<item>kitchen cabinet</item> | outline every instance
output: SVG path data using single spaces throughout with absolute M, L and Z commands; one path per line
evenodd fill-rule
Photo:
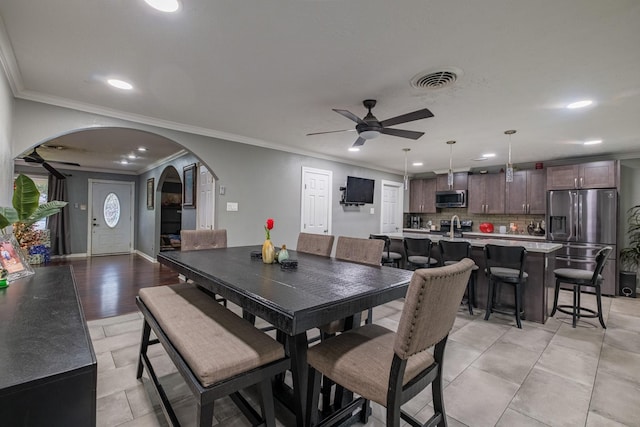
M 502 172 L 498 174 L 491 174 L 469 175 L 468 180 L 468 212 L 479 214 L 505 214 L 505 191 L 506 189 L 505 176 Z
M 554 166 L 547 168 L 547 190 L 576 189 L 605 188 L 615 188 L 617 180 L 617 161 L 602 161 L 579 164 L 558 166 Z
M 428 179 L 414 179 L 410 181 L 410 213 L 436 213 L 435 199 L 436 185 L 436 179 L 432 178 Z
M 453 174 L 453 186 L 452 190 L 468 190 L 468 172 L 459 172 Z M 448 183 L 448 174 L 440 174 L 436 176 L 436 191 L 443 191 L 450 190 Z
M 535 169 L 533 170 L 524 170 L 514 172 L 514 180 L 510 183 L 506 183 L 506 193 L 505 214 L 546 214 L 546 172 L 541 169 Z

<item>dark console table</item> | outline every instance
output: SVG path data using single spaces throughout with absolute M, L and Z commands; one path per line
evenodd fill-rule
M 0 424 L 10 426 L 96 426 L 96 397 L 97 363 L 70 266 L 35 268 L 35 275 L 17 280 L 7 288 L 0 290 Z

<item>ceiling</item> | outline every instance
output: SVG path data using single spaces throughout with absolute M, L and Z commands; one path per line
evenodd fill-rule
M 142 0 L 2 0 L 0 7 L 4 28 L 1 55 L 16 97 L 86 110 L 237 141 L 325 157 L 384 170 L 402 172 L 405 164 L 404 148 L 409 148 L 409 174 L 446 170 L 449 165 L 449 139 L 458 141 L 452 148 L 454 169 L 489 167 L 506 163 L 509 139 L 504 130 L 517 129 L 511 139 L 514 164 L 567 158 L 616 155 L 621 158 L 640 157 L 640 24 L 640 2 L 633 0 L 544 0 L 534 1 L 396 0 L 196 0 L 184 1 L 178 13 L 166 14 L 152 9 Z M 426 132 L 418 141 L 385 135 L 366 142 L 359 152 L 346 151 L 357 138 L 356 131 L 305 136 L 309 133 L 354 128 L 356 124 L 331 109 L 346 109 L 362 118 L 366 113 L 362 100 L 377 99 L 373 113 L 381 120 L 427 107 L 435 116 L 393 127 Z M 83 134 L 83 138 L 60 136 L 53 145 L 81 144 L 64 152 L 64 160 L 71 161 L 78 155 L 83 166 L 104 167 L 104 155 L 91 155 L 101 144 Z M 455 83 L 440 89 L 415 88 L 409 83 L 417 75 L 443 69 L 458 73 Z M 123 133 L 110 146 L 121 156 L 139 145 L 137 132 Z M 132 82 L 134 89 L 127 92 L 110 88 L 104 81 L 111 76 Z M 567 103 L 590 98 L 595 104 L 583 109 L 566 110 Z M 59 160 L 57 150 L 41 151 L 42 157 Z M 492 151 L 497 157 L 483 161 L 472 160 Z M 582 142 L 601 138 L 602 144 L 584 146 Z M 114 168 L 127 167 L 108 160 Z

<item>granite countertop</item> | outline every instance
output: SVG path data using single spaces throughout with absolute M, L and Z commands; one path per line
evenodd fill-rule
M 493 233 L 471 232 L 463 232 L 464 237 L 465 236 L 485 238 L 501 238 L 510 239 L 525 240 L 546 241 L 546 236 L 538 236 L 526 234 L 519 234 L 499 233 L 495 232 Z M 406 228 L 402 230 L 405 233 L 424 233 L 430 235 L 432 235 L 429 229 L 414 229 Z M 439 235 L 442 233 L 438 232 L 432 234 L 435 235 Z
M 388 233 L 389 237 L 399 239 L 404 237 L 421 238 L 430 238 L 433 242 L 437 242 L 441 240 L 454 241 L 467 241 L 474 247 L 483 247 L 488 244 L 507 246 L 522 246 L 528 251 L 534 253 L 551 253 L 562 248 L 562 244 L 556 243 L 551 243 L 543 241 L 533 241 L 530 239 L 514 240 L 510 239 L 490 238 L 483 239 L 475 238 L 468 239 L 462 238 L 457 238 L 451 239 L 450 237 L 438 234 L 431 234 L 423 232 L 419 232 L 419 230 L 413 230 L 401 233 Z M 486 236 L 492 236 L 496 233 L 476 233 Z M 518 237 L 520 236 L 507 235 L 511 237 Z

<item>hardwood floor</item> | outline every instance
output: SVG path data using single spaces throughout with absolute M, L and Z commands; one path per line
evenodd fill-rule
M 178 274 L 170 269 L 157 263 L 153 263 L 140 256 L 133 254 L 124 255 L 104 256 L 79 259 L 53 260 L 49 265 L 68 265 L 72 266 L 84 312 L 87 320 L 95 320 L 138 311 L 134 300 L 140 288 L 178 283 Z

